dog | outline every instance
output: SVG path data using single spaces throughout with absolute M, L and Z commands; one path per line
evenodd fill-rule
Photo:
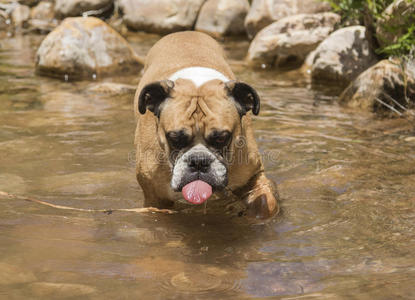
M 136 175 L 145 197 L 145 205 L 163 208 L 173 207 L 175 201 L 197 204 L 203 203 L 214 192 L 229 191 L 246 204 L 246 214 L 258 218 L 269 218 L 279 211 L 278 195 L 273 183 L 265 176 L 263 164 L 256 143 L 251 123 L 251 114 L 258 115 L 260 108 L 260 99 L 255 89 L 245 83 L 238 81 L 227 63 L 221 46 L 211 37 L 203 33 L 191 31 L 185 31 L 170 34 L 160 39 L 150 50 L 146 58 L 143 74 L 135 94 L 134 107 L 137 123 L 135 135 L 136 157 Z

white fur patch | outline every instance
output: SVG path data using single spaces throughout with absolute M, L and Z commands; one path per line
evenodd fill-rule
M 190 67 L 179 70 L 170 76 L 169 80 L 175 81 L 180 78 L 190 80 L 198 87 L 209 81 L 214 79 L 218 79 L 224 82 L 226 82 L 230 80 L 223 74 L 216 70 L 211 68 L 201 67 Z

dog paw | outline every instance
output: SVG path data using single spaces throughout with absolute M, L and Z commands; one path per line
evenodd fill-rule
M 247 208 L 246 215 L 249 217 L 262 220 L 267 219 L 275 215 L 278 211 L 278 205 L 274 195 L 261 194 L 254 199 L 247 202 Z

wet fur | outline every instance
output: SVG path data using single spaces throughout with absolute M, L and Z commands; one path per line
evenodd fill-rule
M 225 59 L 222 49 L 217 42 L 205 34 L 193 32 L 181 32 L 166 36 L 156 43 L 148 54 L 143 76 L 139 84 L 135 98 L 134 106 L 137 119 L 135 142 L 137 153 L 136 169 L 137 179 L 145 193 L 145 206 L 168 207 L 182 195 L 173 191 L 171 186 L 172 172 L 172 164 L 169 160 L 169 154 L 170 150 L 165 136 L 166 132 L 184 127 L 191 131 L 194 136 L 202 142 L 202 137 L 205 132 L 209 132 L 214 128 L 226 129 L 232 132 L 233 141 L 240 136 L 244 137 L 244 146 L 235 150 L 232 142 L 230 148 L 233 163 L 228 166 L 228 187 L 247 202 L 248 206 L 252 210 L 252 214 L 266 217 L 278 212 L 278 207 L 272 183 L 265 177 L 262 163 L 253 134 L 251 123 L 251 112 L 241 118 L 236 105 L 230 98 L 222 80 L 210 80 L 197 87 L 190 79 L 176 79 L 171 96 L 175 101 L 166 100 L 162 105 L 162 113 L 159 120 L 150 110 L 141 116 L 138 111 L 138 99 L 141 91 L 147 84 L 169 78 L 177 71 L 191 67 L 196 67 L 212 68 L 231 80 L 236 79 Z

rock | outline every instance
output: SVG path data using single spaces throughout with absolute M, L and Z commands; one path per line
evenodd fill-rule
M 302 14 L 286 17 L 264 28 L 256 35 L 249 48 L 247 58 L 248 62 L 252 65 L 259 65 L 263 64 L 270 65 L 282 65 L 288 63 L 299 63 L 303 62 L 308 53 L 314 50 L 318 45 L 322 41 L 334 30 L 334 26 L 340 21 L 340 16 L 334 13 L 328 12 L 327 13 L 311 14 Z
M 113 9 L 113 0 L 56 0 L 55 7 L 55 13 L 58 18 L 63 18 L 73 16 L 79 16 L 86 12 L 95 11 L 95 12 L 90 14 L 97 15 L 101 15 Z
M 349 107 L 380 113 L 389 112 L 396 115 L 405 112 L 407 108 L 413 108 L 415 104 L 415 63 L 402 63 L 398 60 L 382 60 L 358 76 L 345 90 L 340 96 L 339 101 Z
M 24 5 L 17 5 L 13 10 L 11 14 L 11 19 L 13 23 L 16 28 L 21 28 L 25 26 L 26 26 L 28 19 L 29 21 L 30 15 L 30 9 L 28 6 Z
M 382 17 L 378 19 L 376 30 L 376 35 L 379 45 L 383 47 L 396 43 L 398 38 L 404 34 L 405 34 L 410 25 L 415 23 L 415 1 L 403 0 L 396 0 L 388 6 L 382 14 Z
M 54 8 L 53 3 L 46 1 L 40 1 L 39 4 L 32 8 L 31 13 L 31 19 L 28 21 L 29 27 L 32 31 L 35 31 L 41 33 L 47 33 L 51 31 L 56 27 L 58 22 L 54 17 Z
M 88 89 L 88 91 L 95 93 L 104 94 L 134 94 L 136 90 L 137 87 L 133 85 L 122 84 L 107 82 L 102 82 L 104 83 L 100 83 L 92 84 Z
M 17 266 L 6 263 L 0 262 L 0 285 L 5 285 L 20 284 L 35 281 L 36 279 L 35 275 L 30 271 L 25 270 Z
M 88 295 L 96 292 L 96 288 L 82 284 L 63 283 L 41 282 L 37 282 L 30 285 L 33 295 L 40 297 L 53 297 L 54 299 L 59 298 L 71 298 Z
M 192 29 L 196 21 L 200 9 L 205 0 L 194 0 L 190 1 L 184 0 L 154 0 L 150 1 L 146 0 L 119 0 L 118 4 L 121 11 L 124 14 L 123 18 L 124 22 L 131 30 L 144 31 L 156 33 L 167 33 L 184 30 L 188 30 Z
M 108 25 L 99 19 L 94 17 L 78 17 L 74 18 L 67 18 L 43 40 L 36 54 L 36 70 L 38 74 L 54 77 L 63 78 L 66 74 L 70 79 L 89 78 L 94 78 L 106 75 L 124 74 L 133 72 L 138 74 L 142 64 L 140 60 L 126 40 Z
M 204 32 L 214 36 L 236 35 L 245 34 L 244 24 L 244 20 L 249 9 L 249 4 L 247 0 L 209 0 L 202 6 L 195 26 L 195 30 Z
M 310 14 L 330 11 L 330 3 L 317 0 L 299 0 L 295 1 L 285 0 L 253 0 L 251 7 L 245 20 L 245 27 L 249 38 L 253 38 L 260 30 L 268 25 L 285 17 L 298 14 Z
M 321 80 L 334 81 L 340 84 L 347 84 L 357 77 L 361 72 L 365 70 L 376 62 L 376 58 L 365 37 L 366 28 L 362 26 L 350 26 L 338 30 L 329 35 L 316 49 L 312 69 L 312 79 L 316 81 Z
M 39 0 L 18 0 L 19 3 L 23 5 L 30 6 L 34 6 L 38 4 Z
M 44 21 L 49 20 L 53 20 L 54 16 L 54 12 L 53 3 L 44 1 L 41 1 L 39 4 L 32 8 L 30 15 L 31 19 L 44 20 Z

